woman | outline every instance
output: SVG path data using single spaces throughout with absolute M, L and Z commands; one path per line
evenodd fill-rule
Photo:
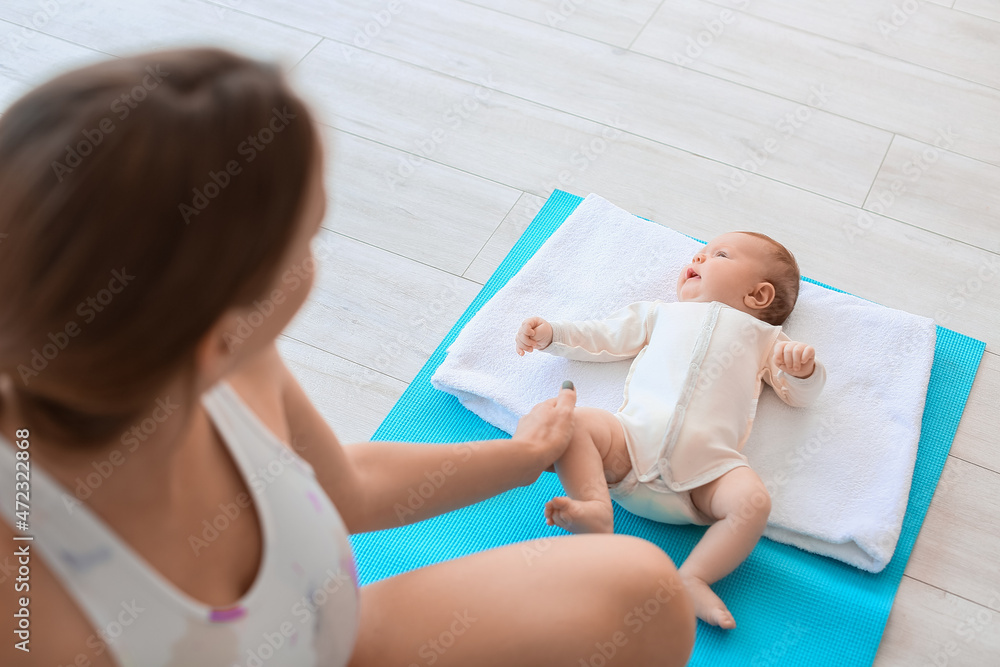
M 275 67 L 211 48 L 141 54 L 72 71 L 32 90 L 0 117 L 0 456 L 3 485 L 0 539 L 27 551 L 31 589 L 17 589 L 11 576 L 0 593 L 10 638 L 0 651 L 4 664 L 55 665 L 301 665 L 598 665 L 613 655 L 623 664 L 684 664 L 692 647 L 695 620 L 671 559 L 649 542 L 626 536 L 567 537 L 499 548 L 399 575 L 358 589 L 347 534 L 398 526 L 397 509 L 428 474 L 444 470 L 447 480 L 406 521 L 421 520 L 534 481 L 566 450 L 576 393 L 568 387 L 521 419 L 512 439 L 438 446 L 375 442 L 342 446 L 281 360 L 273 342 L 308 295 L 315 266 L 309 247 L 325 212 L 321 146 L 312 116 Z

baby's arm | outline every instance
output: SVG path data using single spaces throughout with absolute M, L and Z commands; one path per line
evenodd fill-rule
M 794 407 L 804 407 L 813 403 L 822 391 L 826 378 L 825 366 L 815 359 L 815 351 L 811 346 L 791 340 L 782 330 L 778 336 L 767 358 L 763 378 L 770 385 L 784 402 Z
M 548 353 L 571 359 L 585 361 L 618 361 L 635 357 L 648 342 L 651 329 L 650 316 L 654 311 L 655 301 L 638 301 L 618 310 L 603 320 L 570 321 L 564 320 L 545 322 L 538 326 L 550 325 L 552 332 L 552 341 L 546 347 L 534 347 Z M 541 318 L 528 318 L 521 326 L 519 337 L 534 326 L 530 322 Z M 532 351 L 519 343 L 519 350 Z

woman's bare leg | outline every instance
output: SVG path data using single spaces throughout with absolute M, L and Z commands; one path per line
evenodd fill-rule
M 572 438 L 564 454 L 553 466 L 569 497 L 555 497 L 546 504 L 545 514 L 548 525 L 557 525 L 572 533 L 613 533 L 613 509 L 607 484 L 620 481 L 632 467 L 626 449 L 624 432 L 618 419 L 609 411 L 588 407 L 576 407 L 574 414 L 574 429 Z
M 707 531 L 683 564 L 679 571 L 692 598 L 697 616 L 708 623 L 728 629 L 735 628 L 735 620 L 725 605 L 709 586 L 732 572 L 749 556 L 765 529 L 771 506 L 769 493 L 757 474 L 750 467 L 738 467 L 707 485 L 691 490 L 692 500 L 698 509 L 717 520 Z
M 693 647 L 696 620 L 691 601 L 669 557 L 655 545 L 631 536 L 583 535 L 541 539 L 510 545 L 415 570 L 361 588 L 360 629 L 351 667 L 434 665 L 441 667 L 510 667 L 574 667 L 603 664 L 675 666 L 685 665 Z

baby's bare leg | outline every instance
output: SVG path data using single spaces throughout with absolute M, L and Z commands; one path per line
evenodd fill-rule
M 607 485 L 621 480 L 631 468 L 621 424 L 613 414 L 605 410 L 587 407 L 576 407 L 574 415 L 574 430 L 570 443 L 562 457 L 556 461 L 554 468 L 569 496 L 553 498 L 546 506 L 545 513 L 548 525 L 557 525 L 573 533 L 613 533 L 613 510 Z
M 708 623 L 729 629 L 736 627 L 735 621 L 723 602 L 708 586 L 732 572 L 749 556 L 764 531 L 771 506 L 769 493 L 757 474 L 750 467 L 740 467 L 730 471 L 710 484 L 691 490 L 692 502 L 704 513 L 717 520 L 706 532 L 682 566 L 679 571 L 694 602 L 697 616 Z

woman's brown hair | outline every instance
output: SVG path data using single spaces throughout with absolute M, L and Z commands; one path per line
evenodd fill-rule
M 291 91 L 279 67 L 218 49 L 204 48 L 154 52 L 95 64 L 60 75 L 26 94 L 0 116 L 0 371 L 12 377 L 21 409 L 32 426 L 55 440 L 85 444 L 110 440 L 143 418 L 164 386 L 177 375 L 191 370 L 196 344 L 228 307 L 249 304 L 266 290 L 292 237 L 303 206 L 318 139 L 307 106 Z

